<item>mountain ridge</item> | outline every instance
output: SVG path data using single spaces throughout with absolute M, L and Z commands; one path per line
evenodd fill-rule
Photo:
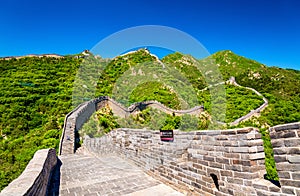
M 58 148 L 62 128 L 65 115 L 72 109 L 72 95 L 75 89 L 74 84 L 77 72 L 84 62 L 91 62 L 91 67 L 104 60 L 105 69 L 95 73 L 101 73 L 101 77 L 90 85 L 83 86 L 84 82 L 79 85 L 84 90 L 95 86 L 96 90 L 95 94 L 87 94 L 92 92 L 85 92 L 82 99 L 112 94 L 113 87 L 119 77 L 129 69 L 140 63 L 147 61 L 156 61 L 156 58 L 142 51 L 126 56 L 126 58 L 120 57 L 113 60 L 105 60 L 88 53 L 83 54 L 67 55 L 62 58 L 57 58 L 42 56 L 38 58 L 32 57 L 13 59 L 0 58 L 0 70 L 1 74 L 0 81 L 0 128 L 1 132 L 0 139 L 0 189 L 4 187 L 13 179 L 19 175 L 33 155 L 36 150 L 43 148 Z M 300 121 L 300 72 L 296 70 L 268 67 L 256 62 L 225 51 L 218 53 L 212 54 L 225 82 L 233 75 L 238 84 L 255 89 L 268 99 L 268 106 L 259 115 L 237 125 L 241 127 L 250 126 L 258 127 L 263 130 L 271 126 Z M 161 60 L 165 64 L 169 61 L 177 71 L 187 78 L 195 90 L 199 104 L 204 103 L 205 110 L 210 112 L 211 102 L 210 89 L 202 91 L 207 85 L 200 72 L 191 64 L 185 64 L 189 57 L 178 52 L 167 56 Z M 227 122 L 244 115 L 261 105 L 263 100 L 253 92 L 229 85 L 225 85 L 227 104 Z M 146 85 L 139 85 L 137 89 L 149 88 L 149 92 L 144 90 L 140 95 L 140 90 L 132 91 L 134 99 L 129 97 L 128 102 L 144 101 L 148 98 L 159 98 L 159 101 L 168 106 L 176 107 L 181 105 L 171 105 L 176 94 L 169 89 L 150 82 Z M 165 128 L 171 128 L 180 124 L 180 119 L 170 116 L 166 120 Z M 147 122 L 147 111 L 140 113 L 136 118 Z M 206 117 L 199 119 L 207 123 L 211 120 Z M 201 129 L 207 128 L 208 124 L 201 124 Z M 197 60 L 201 64 L 206 64 L 206 60 Z M 268 137 L 268 132 L 262 132 L 264 137 Z M 105 116 L 102 115 L 102 122 L 105 123 Z

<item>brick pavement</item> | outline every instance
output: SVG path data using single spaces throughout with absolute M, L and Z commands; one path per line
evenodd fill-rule
M 52 179 L 56 180 L 56 191 L 52 182 L 52 188 L 48 194 L 49 195 L 61 195 L 63 196 L 100 195 L 115 196 L 113 195 L 140 196 L 154 195 L 157 196 L 175 196 L 184 195 L 147 175 L 138 167 L 116 156 L 112 156 L 96 157 L 92 155 L 81 155 L 75 154 L 73 155 L 61 156 L 59 157 L 62 163 L 59 169 L 57 167 L 57 172 Z

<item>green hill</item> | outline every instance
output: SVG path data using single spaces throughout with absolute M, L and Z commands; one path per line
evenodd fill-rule
M 64 58 L 38 57 L 29 57 L 17 59 L 5 60 L 0 60 L 0 112 L 1 116 L 0 121 L 0 190 L 4 188 L 9 182 L 20 175 L 33 155 L 38 149 L 47 148 L 58 148 L 59 141 L 65 115 L 72 110 L 72 101 L 71 97 L 74 78 L 82 60 L 71 57 Z
M 133 53 L 123 55 L 110 60 L 105 60 L 91 56 L 90 58 L 75 58 L 75 56 L 66 56 L 62 58 L 44 57 L 30 57 L 8 60 L 0 59 L 0 132 L 0 190 L 20 174 L 37 149 L 52 147 L 57 149 L 65 115 L 78 103 L 102 95 L 108 95 L 121 100 L 120 102 L 128 106 L 135 102 L 150 100 L 156 100 L 173 109 L 181 109 L 194 104 L 203 104 L 206 112 L 197 118 L 184 116 L 183 118 L 189 118 L 191 122 L 196 122 L 199 129 L 205 129 L 211 124 L 215 124 L 210 120 L 211 110 L 211 98 L 210 91 L 215 87 L 209 87 L 201 73 L 195 66 L 191 56 L 176 53 L 168 55 L 161 60 L 165 67 L 153 56 L 143 49 Z M 254 88 L 269 100 L 269 106 L 259 115 L 239 124 L 238 126 L 255 126 L 261 128 L 286 123 L 300 121 L 300 72 L 296 70 L 291 70 L 265 66 L 257 62 L 237 55 L 230 51 L 222 51 L 212 55 L 210 60 L 204 59 L 196 62 L 204 66 L 212 59 L 218 67 L 225 82 L 233 75 L 241 86 Z M 229 123 L 253 110 L 263 103 L 262 97 L 258 96 L 251 90 L 227 84 L 225 85 L 226 97 L 218 97 L 221 101 L 226 99 L 226 114 L 225 123 Z M 105 132 L 109 131 L 110 127 L 118 127 L 116 119 L 110 111 L 101 111 L 97 114 L 99 121 L 93 127 L 105 126 Z M 150 116 L 157 112 L 147 109 L 129 120 L 139 122 L 142 127 L 152 120 Z M 181 118 L 169 115 L 161 128 L 178 128 L 181 122 Z M 131 74 L 136 75 L 145 75 L 147 70 L 154 76 L 144 83 L 138 80 L 130 81 Z M 165 74 L 164 69 L 168 69 L 175 75 L 181 75 L 182 77 L 175 78 Z M 191 89 L 185 87 L 181 80 L 189 83 L 195 94 L 191 95 Z M 121 93 L 115 87 L 120 85 L 123 89 Z M 268 137 L 267 132 L 262 131 L 264 138 Z M 266 149 L 270 149 L 270 144 L 266 141 Z M 125 83 L 127 78 L 132 84 Z M 77 74 L 77 83 L 73 83 Z M 164 80 L 160 80 L 159 76 L 164 76 Z M 188 125 L 181 126 L 189 130 Z M 81 69 L 81 75 L 76 72 Z M 129 93 L 127 99 L 123 96 Z M 85 63 L 86 67 L 79 68 Z M 87 91 L 95 87 L 94 91 Z M 142 67 L 147 67 L 146 72 Z M 151 64 L 149 69 L 147 62 Z M 152 74 L 156 70 L 158 74 Z M 86 76 L 85 72 L 91 74 Z
M 276 67 L 269 67 L 257 62 L 237 55 L 230 51 L 222 51 L 211 55 L 216 59 L 216 63 L 220 65 L 220 70 L 224 78 L 229 78 L 230 76 L 234 76 L 240 85 L 253 88 L 263 94 L 269 100 L 269 106 L 262 112 L 260 117 L 252 121 L 252 123 L 256 122 L 256 126 L 274 126 L 274 125 L 287 123 L 300 121 L 300 75 L 300 71 L 280 68 Z

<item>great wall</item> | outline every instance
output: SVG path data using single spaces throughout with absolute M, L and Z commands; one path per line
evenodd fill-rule
M 156 101 L 149 101 L 136 103 L 127 108 L 108 97 L 99 97 L 79 105 L 65 117 L 64 126 L 57 156 L 55 149 L 44 149 L 37 151 L 21 175 L 0 192 L 0 196 L 31 195 L 145 195 L 213 195 L 221 196 L 238 195 L 256 195 L 269 196 L 300 195 L 300 122 L 276 126 L 269 128 L 279 180 L 279 184 L 263 178 L 266 173 L 265 164 L 265 156 L 262 137 L 257 128 L 244 128 L 225 130 L 210 130 L 185 132 L 174 129 L 174 140 L 170 142 L 161 141 L 159 130 L 134 129 L 122 128 L 114 130 L 99 138 L 84 137 L 83 146 L 77 150 L 78 132 L 93 113 L 104 106 L 108 105 L 115 115 L 123 118 L 146 107 L 151 107 L 162 111 L 166 113 L 178 115 L 187 114 L 198 115 L 205 109 L 201 105 L 187 110 L 173 110 Z M 268 100 L 254 88 L 240 86 L 232 76 L 228 81 L 217 84 L 213 86 L 227 83 L 250 90 L 262 98 L 265 103 L 229 124 L 233 126 L 258 114 L 268 106 Z M 8 57 L 2 58 L 8 60 L 13 58 L 18 59 L 26 57 L 46 57 L 63 58 L 63 56 L 52 54 L 34 55 Z M 74 58 L 84 58 L 89 56 L 89 51 L 85 50 Z M 164 67 L 164 63 L 146 49 L 151 56 Z M 101 176 L 107 178 L 106 174 L 110 172 L 109 180 L 102 181 Z M 140 169 L 132 167 L 131 162 Z M 136 52 L 131 51 L 121 56 Z M 153 180 L 150 176 L 157 180 Z
M 155 131 L 123 128 L 114 130 L 100 138 L 90 138 L 86 136 L 83 143 L 83 149 L 89 154 L 96 158 L 93 162 L 107 156 L 120 157 L 133 163 L 146 173 L 162 182 L 187 195 L 292 195 L 300 195 L 300 122 L 276 126 L 269 129 L 280 185 L 276 185 L 269 181 L 264 179 L 265 169 L 265 158 L 262 137 L 257 128 L 245 128 L 226 130 L 214 130 L 183 132 L 174 130 L 174 142 L 164 142 L 160 140 L 160 131 Z M 120 116 L 125 116 L 133 112 L 144 104 L 158 108 L 166 112 L 173 112 L 180 116 L 183 111 L 175 111 L 167 108 L 157 102 L 147 102 L 136 104 L 127 109 L 108 97 L 100 97 L 80 105 L 66 116 L 63 133 L 61 138 L 58 159 L 53 150 L 39 150 L 20 177 L 15 180 L 0 193 L 0 195 L 42 195 L 49 194 L 50 178 L 58 162 L 62 161 L 65 168 L 57 181 L 61 184 L 58 194 L 63 195 L 70 195 L 77 192 L 84 191 L 82 183 L 76 188 L 64 188 L 72 178 L 65 178 L 65 172 L 69 171 L 76 162 L 83 164 L 89 158 L 79 154 L 72 158 L 76 150 L 75 141 L 77 132 L 95 111 L 105 104 L 109 104 L 113 111 Z M 196 113 L 202 111 L 202 107 L 196 107 L 183 113 Z M 110 188 L 111 194 L 131 193 L 132 189 L 115 192 Z M 68 164 L 66 157 L 72 157 Z M 85 184 L 87 188 L 93 185 Z

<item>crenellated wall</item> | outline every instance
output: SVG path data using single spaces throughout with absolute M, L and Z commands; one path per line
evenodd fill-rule
M 141 129 L 117 129 L 100 138 L 90 138 L 86 136 L 84 143 L 85 148 L 96 155 L 113 154 L 123 157 L 132 161 L 146 171 L 168 183 L 172 184 L 178 188 L 187 190 L 191 195 L 283 195 L 299 195 L 299 170 L 299 157 L 300 153 L 299 142 L 300 123 L 276 126 L 270 129 L 272 140 L 274 146 L 275 158 L 280 178 L 281 188 L 275 185 L 269 181 L 264 179 L 265 169 L 265 165 L 263 143 L 261 135 L 256 128 L 248 128 L 228 130 L 221 130 L 182 132 L 174 130 L 174 142 L 164 142 L 160 141 L 160 135 L 159 131 L 152 131 Z
M 5 188 L 1 191 L 0 196 L 23 196 L 42 195 L 46 195 L 49 182 L 53 168 L 56 166 L 57 160 L 56 153 L 55 149 L 43 149 L 38 151 L 37 151 L 23 172 L 18 178 L 14 180 Z

